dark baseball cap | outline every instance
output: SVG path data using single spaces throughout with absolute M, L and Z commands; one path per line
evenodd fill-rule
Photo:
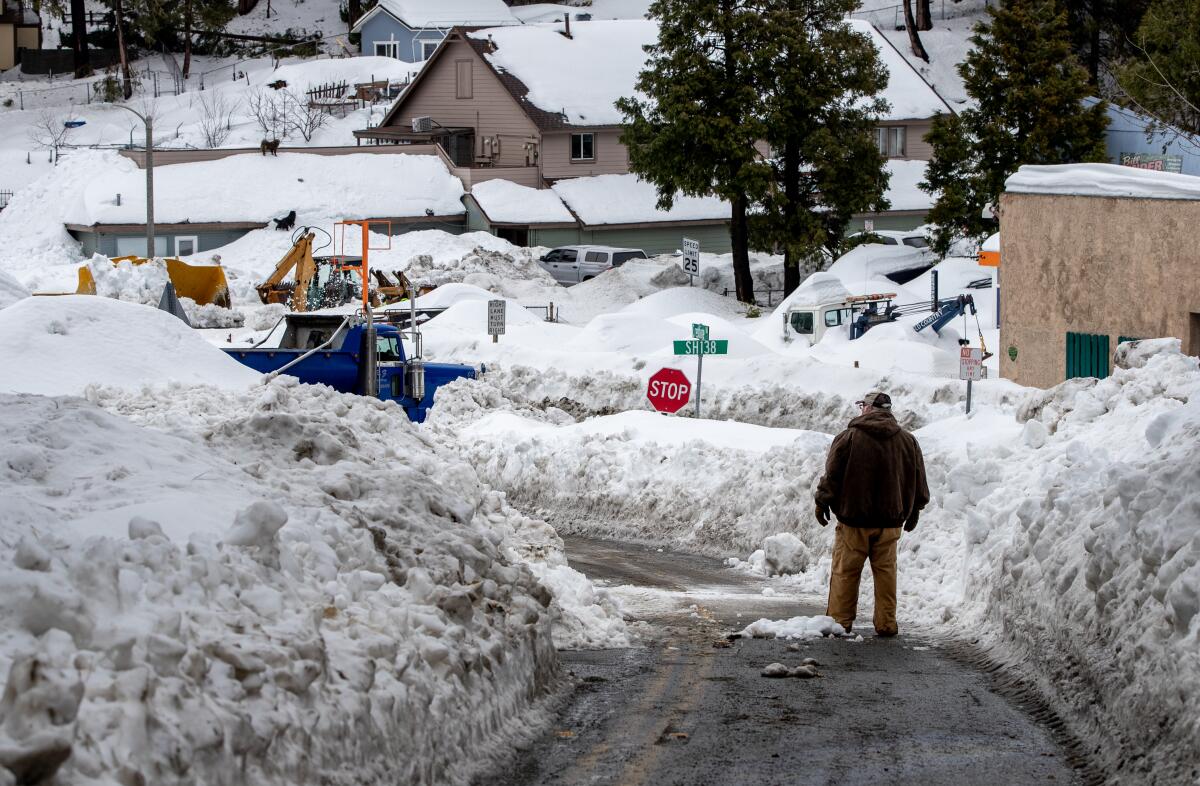
M 890 395 L 881 391 L 874 390 L 867 393 L 862 400 L 855 403 L 861 406 L 871 406 L 878 409 L 890 410 L 892 406 Z

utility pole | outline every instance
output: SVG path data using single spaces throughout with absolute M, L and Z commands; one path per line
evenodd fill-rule
M 146 257 L 152 259 L 155 255 L 154 196 L 153 183 L 153 116 L 149 112 L 145 115 L 127 106 L 120 104 L 113 105 L 130 112 L 139 118 L 144 124 L 146 135 L 145 147 L 146 157 L 145 165 L 146 173 L 146 242 L 147 246 Z

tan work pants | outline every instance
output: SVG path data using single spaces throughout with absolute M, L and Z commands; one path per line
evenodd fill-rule
M 868 529 L 852 527 L 839 523 L 836 528 L 833 552 L 827 614 L 839 623 L 849 632 L 856 618 L 861 573 L 866 560 L 870 559 L 875 595 L 874 626 L 877 633 L 887 635 L 897 633 L 896 611 L 897 603 L 896 579 L 897 561 L 897 544 L 902 532 L 900 527 Z

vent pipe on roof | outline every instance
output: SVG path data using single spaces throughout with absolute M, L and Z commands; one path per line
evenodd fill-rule
M 570 16 L 569 12 L 564 14 L 565 30 L 564 35 L 569 39 L 573 38 L 572 37 L 570 29 Z

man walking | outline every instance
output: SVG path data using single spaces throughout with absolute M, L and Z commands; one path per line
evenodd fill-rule
M 856 616 L 860 578 L 865 560 L 870 560 L 875 590 L 874 627 L 878 636 L 895 636 L 898 631 L 896 619 L 896 551 L 901 532 L 914 530 L 920 510 L 930 501 L 922 453 L 916 439 L 896 423 L 889 394 L 873 390 L 857 403 L 861 412 L 833 442 L 827 457 L 826 469 L 815 494 L 817 520 L 823 526 L 828 525 L 830 510 L 837 518 L 827 613 L 850 633 Z

